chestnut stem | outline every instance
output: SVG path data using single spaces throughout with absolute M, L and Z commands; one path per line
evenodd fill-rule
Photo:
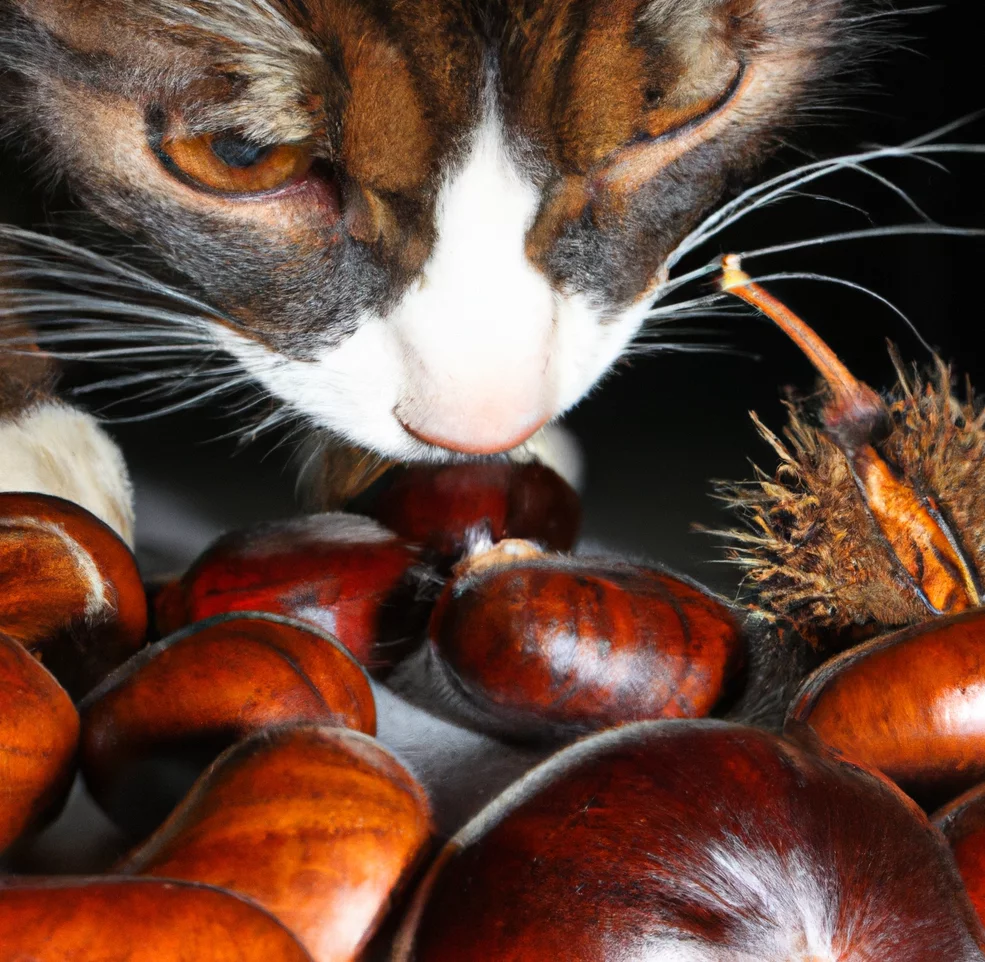
M 837 396 L 843 399 L 871 389 L 857 380 L 827 344 L 800 318 L 741 269 L 739 255 L 726 255 L 722 261 L 722 276 L 719 283 L 722 291 L 738 297 L 759 310 L 781 328 L 802 351 L 816 368 Z

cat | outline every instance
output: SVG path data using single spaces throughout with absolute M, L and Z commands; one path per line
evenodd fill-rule
M 87 296 L 65 301 L 66 313 L 107 315 L 132 354 L 174 347 L 224 353 L 251 379 L 311 424 L 350 444 L 392 459 L 443 459 L 516 450 L 591 391 L 630 345 L 666 283 L 668 258 L 709 209 L 751 176 L 805 101 L 815 105 L 828 80 L 842 76 L 858 56 L 860 10 L 848 0 L 91 0 L 0 0 L 0 115 L 6 132 L 46 176 L 63 178 L 84 207 L 123 238 L 116 262 L 11 230 L 6 240 L 67 268 L 54 277 L 80 283 Z M 29 289 L 52 279 L 34 259 L 10 255 L 6 274 L 7 356 L 0 355 L 0 488 L 48 491 L 78 501 L 130 538 L 133 507 L 123 459 L 94 419 L 58 400 L 50 355 L 23 353 L 32 331 L 44 346 L 53 345 L 51 303 Z M 137 251 L 148 274 L 124 265 Z

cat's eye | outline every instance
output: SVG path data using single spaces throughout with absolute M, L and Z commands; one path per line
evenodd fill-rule
M 741 88 L 746 72 L 744 66 L 738 65 L 726 78 L 708 86 L 708 90 L 701 95 L 673 95 L 665 97 L 660 89 L 648 89 L 645 95 L 648 108 L 647 125 L 651 136 L 674 135 L 713 115 L 731 102 Z
M 310 148 L 303 144 L 260 144 L 234 131 L 217 134 L 204 134 L 192 137 L 166 136 L 162 138 L 158 150 L 164 160 L 197 185 L 213 191 L 229 194 L 254 194 L 272 191 L 301 178 L 308 171 L 312 160 Z

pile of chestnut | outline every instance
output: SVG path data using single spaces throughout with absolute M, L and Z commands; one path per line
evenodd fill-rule
M 985 958 L 985 672 L 985 612 L 974 611 L 864 643 L 820 665 L 786 707 L 782 733 L 741 723 L 743 702 L 764 637 L 756 616 L 667 571 L 571 554 L 579 528 L 579 499 L 560 477 L 539 463 L 395 467 L 347 512 L 313 514 L 224 536 L 181 577 L 147 593 L 130 551 L 105 525 L 74 504 L 35 494 L 0 494 L 0 851 L 15 851 L 58 814 L 78 769 L 93 800 L 133 838 L 135 846 L 105 876 L 0 878 L 0 962 L 348 962 L 352 960 L 570 962 L 961 962 Z M 375 683 L 389 684 L 435 714 L 509 742 L 553 752 L 449 839 L 438 839 L 428 795 L 402 761 L 376 740 Z

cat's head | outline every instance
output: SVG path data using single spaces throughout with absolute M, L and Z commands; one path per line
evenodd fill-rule
M 7 66 L 9 118 L 100 217 L 153 250 L 196 296 L 215 307 L 217 339 L 266 387 L 317 423 L 365 447 L 398 457 L 436 456 L 446 450 L 484 454 L 512 447 L 582 398 L 633 340 L 663 276 L 665 260 L 733 179 L 745 176 L 769 146 L 771 134 L 823 72 L 842 32 L 838 0 L 172 0 L 0 0 L 0 66 Z

